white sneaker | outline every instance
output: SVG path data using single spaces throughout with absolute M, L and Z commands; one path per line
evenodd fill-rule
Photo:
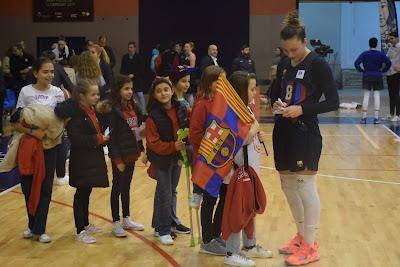
M 248 250 L 244 249 L 242 249 L 242 253 L 247 257 L 252 258 L 271 258 L 273 257 L 273 253 L 271 250 L 265 249 L 261 246 L 259 245 L 257 245 L 252 248 Z
M 174 240 L 172 239 L 171 235 L 167 234 L 168 235 L 159 236 L 158 239 L 161 244 L 166 245 L 172 245 L 174 244 Z
M 233 255 L 229 256 L 228 255 L 224 257 L 224 262 L 226 265 L 237 266 L 255 266 L 255 262 L 252 260 L 238 254 L 231 254 Z
M 66 175 L 63 177 L 58 177 L 57 180 L 57 185 L 68 185 L 69 183 L 69 177 L 70 176 Z
M 113 222 L 112 226 L 112 230 L 113 234 L 117 237 L 126 237 L 127 235 L 127 234 L 123 227 L 119 221 L 115 222 Z
M 38 235 L 33 235 L 34 240 L 37 240 L 42 243 L 50 243 L 52 241 L 50 237 L 46 234 L 41 234 L 40 236 Z
M 109 153 L 109 151 L 107 146 L 104 146 L 103 149 L 104 155 L 108 155 Z
M 122 223 L 122 225 L 123 229 L 127 230 L 131 229 L 137 231 L 143 231 L 144 229 L 144 225 L 141 224 L 136 222 L 132 221 L 128 215 L 127 217 L 123 218 Z
M 391 121 L 394 122 L 399 122 L 400 120 L 399 116 L 396 116 L 396 115 L 392 117 Z
M 199 209 L 200 206 L 202 201 L 202 196 L 203 198 L 202 194 L 194 193 L 193 193 L 191 197 L 190 203 L 189 204 L 191 208 Z
M 91 236 L 87 231 L 84 230 L 82 231 L 76 236 L 76 240 L 86 244 L 91 244 L 96 243 L 96 241 L 95 237 Z
M 24 230 L 23 233 L 23 238 L 28 239 L 33 237 L 33 233 L 32 233 L 31 229 L 28 228 Z
M 386 118 L 387 121 L 390 121 L 394 118 L 392 117 L 396 117 L 393 115 L 393 116 L 390 114 L 388 114 Z
M 85 227 L 86 232 L 91 233 L 102 233 L 102 229 L 92 224 L 89 224 L 89 225 Z

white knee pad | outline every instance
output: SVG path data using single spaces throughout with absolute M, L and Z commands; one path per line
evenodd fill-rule
M 283 191 L 287 199 L 293 218 L 296 224 L 297 229 L 298 233 L 302 234 L 304 237 L 304 210 L 302 200 L 298 192 L 298 183 L 295 175 L 280 175 L 282 191 Z
M 315 241 L 316 231 L 317 231 L 320 218 L 320 201 L 317 189 L 317 185 L 316 181 L 317 179 L 316 175 L 297 175 L 296 178 L 298 185 L 298 192 L 302 201 L 304 209 L 304 222 L 305 232 L 304 237 L 306 242 L 312 245 Z

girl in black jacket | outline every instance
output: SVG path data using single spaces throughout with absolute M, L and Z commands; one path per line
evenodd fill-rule
M 88 215 L 89 211 L 89 198 L 93 187 L 109 187 L 107 168 L 104 156 L 103 147 L 109 140 L 109 136 L 103 134 L 105 128 L 101 116 L 94 111 L 94 107 L 100 98 L 99 89 L 96 82 L 81 78 L 73 92 L 73 98 L 57 105 L 55 111 L 56 115 L 62 118 L 70 119 L 66 127 L 71 144 L 70 155 L 69 170 L 70 178 L 69 182 L 72 187 L 76 187 L 76 191 L 73 204 L 75 224 L 77 229 L 77 240 L 87 244 L 95 243 L 96 239 L 89 234 L 101 232 L 101 229 L 89 223 Z
M 110 123 L 110 141 L 108 145 L 109 151 L 109 156 L 112 162 L 113 180 L 111 195 L 111 208 L 113 220 L 112 233 L 118 237 L 125 237 L 127 234 L 124 229 L 131 229 L 141 231 L 145 229 L 142 224 L 134 222 L 130 219 L 130 186 L 135 165 L 135 161 L 139 158 L 140 154 L 144 150 L 142 142 L 144 135 L 144 126 L 142 114 L 133 99 L 133 84 L 131 80 L 128 76 L 118 75 L 114 78 L 111 88 L 110 99 L 103 101 L 98 105 L 98 109 L 108 111 L 108 120 Z M 119 202 L 120 196 L 122 205 L 123 218 L 120 223 Z

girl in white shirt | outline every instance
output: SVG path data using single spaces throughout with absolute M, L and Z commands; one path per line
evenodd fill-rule
M 19 95 L 17 103 L 17 108 L 23 108 L 31 104 L 41 104 L 47 106 L 52 109 L 59 103 L 64 101 L 64 95 L 61 89 L 51 85 L 52 80 L 54 77 L 54 65 L 50 59 L 43 57 L 37 60 L 33 66 L 33 72 L 36 82 L 33 84 L 23 87 Z M 41 186 L 40 200 L 34 217 L 28 213 L 28 227 L 23 233 L 23 238 L 32 238 L 40 242 L 45 243 L 51 242 L 51 238 L 46 233 L 46 225 L 49 206 L 51 200 L 53 180 L 56 164 L 56 157 L 58 146 L 44 150 L 45 172 L 45 176 Z M 16 130 L 23 133 L 28 134 L 38 139 L 42 140 L 45 136 L 45 131 L 41 129 L 37 129 L 32 125 L 27 125 L 20 121 L 15 124 Z M 27 206 L 32 186 L 32 176 L 21 176 L 21 185 L 26 201 Z

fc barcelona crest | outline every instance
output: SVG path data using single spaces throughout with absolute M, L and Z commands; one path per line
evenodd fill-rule
M 205 158 L 207 163 L 213 167 L 220 168 L 226 165 L 229 161 L 233 159 L 233 155 L 236 147 L 236 141 L 235 134 L 228 128 L 224 128 L 220 125 L 219 125 L 214 119 L 206 130 L 200 146 L 199 153 Z

